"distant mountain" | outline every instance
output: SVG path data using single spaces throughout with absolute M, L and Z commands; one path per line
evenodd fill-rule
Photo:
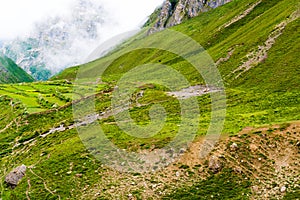
M 19 38 L 4 44 L 0 51 L 5 55 L 13 60 L 28 73 L 38 80 L 47 80 L 49 77 L 67 67 L 83 63 L 90 52 L 99 41 L 100 35 L 100 31 L 104 22 L 105 13 L 100 4 L 96 4 L 89 0 L 78 0 L 73 6 L 70 13 L 63 16 L 55 16 L 36 24 L 33 32 L 26 38 Z
M 2 58 L 0 55 L 0 83 L 13 83 L 28 82 L 32 82 L 35 80 L 21 68 L 15 63 L 11 59 L 4 56 Z

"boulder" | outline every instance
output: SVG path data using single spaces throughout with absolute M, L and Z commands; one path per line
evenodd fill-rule
M 239 174 L 242 174 L 243 172 L 242 168 L 241 168 L 237 166 L 238 167 L 236 167 L 232 170 L 235 170 L 233 171 Z
M 252 192 L 255 194 L 259 194 L 260 190 L 259 192 L 259 187 L 257 186 L 252 186 Z
M 231 151 L 237 151 L 239 147 L 238 146 L 236 143 L 234 143 L 231 145 L 230 146 Z
M 222 165 L 220 161 L 216 156 L 211 156 L 213 157 L 210 157 L 208 166 L 211 171 L 215 173 L 219 172 L 220 170 L 221 172 L 222 166 Z
M 282 186 L 280 189 L 281 194 L 282 193 L 286 192 L 287 189 L 286 186 Z
M 17 186 L 20 180 L 25 176 L 26 170 L 27 169 L 25 165 L 21 165 L 23 166 L 20 166 L 16 168 L 8 174 L 5 178 L 5 183 L 10 187 L 13 189 Z

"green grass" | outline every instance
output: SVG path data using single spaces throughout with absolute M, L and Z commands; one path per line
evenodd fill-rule
M 192 186 L 189 187 L 176 189 L 173 193 L 161 198 L 165 200 L 169 199 L 184 200 L 199 200 L 204 199 L 202 200 L 211 199 L 249 199 L 251 192 L 250 186 L 251 186 L 250 181 L 245 180 L 242 176 L 235 174 L 232 170 L 228 169 L 224 169 L 220 174 L 216 175 L 212 175 L 206 180 L 196 183 Z
M 4 95 L 12 98 L 16 101 L 19 101 L 26 107 L 29 114 L 34 113 L 45 111 L 53 108 L 54 105 L 58 105 L 55 108 L 66 105 L 67 103 L 71 102 L 73 94 L 72 90 L 73 86 L 64 81 L 57 81 L 55 82 L 44 82 L 30 83 L 14 84 L 4 85 L 0 86 L 0 95 Z
M 249 87 L 259 90 L 284 91 L 291 91 L 298 90 L 300 81 L 300 71 L 299 66 L 300 60 L 299 56 L 294 55 L 300 52 L 300 38 L 294 33 L 299 32 L 300 28 L 300 18 L 287 26 L 281 37 L 278 38 L 275 44 L 268 54 L 268 58 L 265 62 L 260 64 L 248 72 L 244 74 L 242 78 L 237 80 L 233 84 L 236 86 L 240 86 L 244 88 Z M 272 74 L 269 73 L 269 70 L 272 70 Z
M 117 57 L 103 73 L 101 80 L 105 82 L 100 84 L 94 89 L 89 87 L 93 84 L 83 85 L 73 85 L 79 66 L 67 69 L 47 82 L 43 82 L 20 84 L 0 85 L 0 105 L 2 110 L 0 114 L 0 130 L 4 129 L 6 125 L 18 118 L 18 123 L 13 123 L 0 134 L 0 161 L 2 182 L 5 174 L 16 166 L 23 164 L 29 166 L 34 165 L 32 171 L 43 179 L 39 178 L 29 170 L 26 177 L 15 190 L 10 190 L 1 183 L 0 187 L 2 199 L 26 199 L 26 192 L 29 178 L 31 184 L 30 199 L 57 199 L 59 194 L 62 199 L 80 199 L 85 187 L 99 184 L 104 188 L 100 193 L 110 189 L 110 182 L 106 181 L 105 172 L 108 170 L 92 157 L 83 145 L 75 129 L 53 134 L 44 138 L 38 137 L 55 126 L 74 124 L 72 107 L 69 103 L 75 95 L 75 101 L 83 97 L 78 93 L 73 94 L 73 86 L 79 91 L 87 91 L 86 96 L 99 93 L 95 101 L 95 110 L 102 113 L 111 106 L 112 90 L 122 76 L 135 67 L 147 63 L 158 63 L 168 65 L 175 69 L 187 79 L 191 85 L 204 84 L 203 79 L 190 63 L 175 54 L 161 50 L 143 49 L 127 53 L 121 57 Z M 267 59 L 247 72 L 237 79 L 227 78 L 230 73 L 244 61 L 246 55 L 264 43 L 275 26 L 288 17 L 296 8 L 297 1 L 293 0 L 271 1 L 264 0 L 246 17 L 226 28 L 218 29 L 224 24 L 257 1 L 251 0 L 235 0 L 226 5 L 198 16 L 172 28 L 189 36 L 206 48 L 214 61 L 226 56 L 230 48 L 236 48 L 231 58 L 218 66 L 225 83 L 227 110 L 226 119 L 222 134 L 235 135 L 245 127 L 250 126 L 258 127 L 271 124 L 284 124 L 291 121 L 300 120 L 299 55 L 299 19 L 287 25 L 282 34 L 268 53 Z M 159 84 L 153 84 L 145 83 L 134 92 L 144 91 L 144 96 L 136 102 L 144 106 L 138 107 L 135 101 L 129 113 L 135 123 L 144 126 L 150 124 L 149 110 L 152 104 L 160 103 L 167 112 L 166 122 L 160 132 L 156 135 L 147 139 L 137 138 L 127 135 L 117 125 L 114 117 L 110 117 L 99 122 L 107 137 L 120 148 L 130 151 L 138 151 L 154 147 L 161 148 L 167 145 L 175 136 L 181 121 L 180 114 L 180 107 L 177 99 L 165 95 L 167 88 Z M 221 174 L 211 176 L 206 180 L 194 183 L 192 187 L 183 187 L 164 197 L 166 199 L 209 199 L 213 198 L 228 199 L 248 199 L 250 183 L 230 170 L 224 170 Z M 211 99 L 209 94 L 197 98 L 200 111 L 200 121 L 197 136 L 205 135 L 211 121 Z M 101 69 L 100 63 L 112 58 L 132 44 L 141 43 L 148 39 L 139 34 L 102 59 L 81 66 L 83 75 L 91 73 L 96 69 Z M 50 111 L 54 104 L 61 106 L 70 105 L 64 108 Z M 22 143 L 32 139 L 36 141 L 32 147 Z M 286 199 L 295 197 L 298 193 L 287 193 Z M 44 187 L 44 182 L 51 191 L 56 191 L 54 195 L 50 194 Z M 166 76 L 167 81 L 175 81 L 174 77 Z M 83 174 L 83 178 L 78 178 L 75 174 Z M 15 103 L 15 108 L 10 105 L 11 101 Z M 18 142 L 22 144 L 17 147 L 13 146 Z M 87 115 L 89 110 L 83 110 Z M 140 191 L 135 192 L 140 196 Z M 149 39 L 157 37 L 154 35 Z M 39 111 L 49 111 L 43 113 Z M 82 104 L 89 101 L 85 100 Z
M 34 80 L 34 79 L 10 59 L 6 57 L 0 57 L 0 83 L 12 83 L 29 82 L 33 82 Z
M 300 194 L 300 190 L 298 188 L 298 190 L 290 192 L 289 192 L 284 196 L 283 200 L 298 199 L 299 199 Z

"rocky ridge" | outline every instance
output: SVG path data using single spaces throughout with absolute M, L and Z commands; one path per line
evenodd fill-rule
M 223 5 L 231 1 L 232 0 L 166 0 L 160 9 L 160 12 L 153 26 L 149 31 L 148 33 L 151 34 L 153 33 L 164 29 L 170 27 L 177 25 L 181 23 L 186 19 L 198 16 L 201 12 L 205 12 L 211 9 L 213 9 Z

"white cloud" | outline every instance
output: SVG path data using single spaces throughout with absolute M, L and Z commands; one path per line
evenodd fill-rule
M 0 39 L 11 39 L 17 36 L 21 36 L 29 33 L 35 21 L 39 21 L 48 16 L 52 14 L 62 13 L 67 11 L 70 4 L 73 0 L 49 0 L 45 1 L 37 0 L 3 0 L 0 4 L 0 26 L 2 31 L 0 33 Z
M 1 29 L 0 36 L 0 40 L 7 40 L 23 36 L 30 33 L 34 23 L 39 21 L 43 21 L 43 19 L 52 15 L 63 15 L 68 13 L 75 0 L 2 0 L 0 4 L 0 25 Z M 163 0 L 93 0 L 96 1 L 103 2 L 104 9 L 107 11 L 111 18 L 118 22 L 118 24 L 112 27 L 112 32 L 106 35 L 117 34 L 122 30 L 129 30 L 137 27 L 145 18 L 151 14 L 156 7 L 162 4 Z
M 2 50 L 5 55 L 11 58 L 20 66 L 32 75 L 36 75 L 37 69 L 45 69 L 50 70 L 52 74 L 56 73 L 67 67 L 84 63 L 92 52 L 96 49 L 98 50 L 99 45 L 106 41 L 111 42 L 111 37 L 116 43 L 115 36 L 129 31 L 136 30 L 147 18 L 154 10 L 158 6 L 162 4 L 164 0 L 23 0 L 3 0 L 7 3 L 0 3 L 0 26 L 2 31 L 0 33 L 0 48 L 2 41 L 4 44 Z M 37 74 L 36 78 L 40 79 L 44 79 L 49 77 L 39 77 Z M 98 54 L 92 58 L 97 58 L 103 54 Z

